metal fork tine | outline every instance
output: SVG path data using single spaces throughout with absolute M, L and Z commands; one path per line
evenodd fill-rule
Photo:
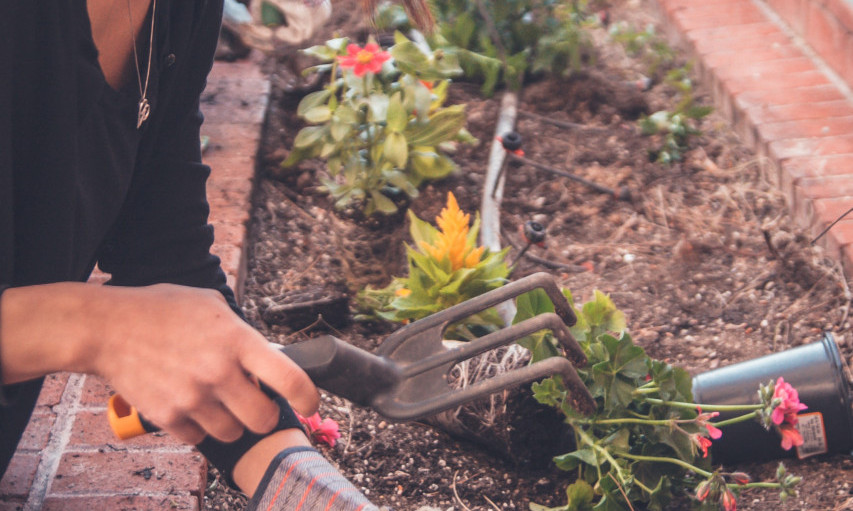
M 568 360 L 557 357 L 552 357 L 528 366 L 498 375 L 465 388 L 446 392 L 428 399 L 412 402 L 399 401 L 399 394 L 385 395 L 374 401 L 371 406 L 390 419 L 402 421 L 437 413 L 521 384 L 558 374 L 562 376 L 575 408 L 586 416 L 595 411 L 595 402 Z
M 378 353 L 385 355 L 392 353 L 400 344 L 414 337 L 424 335 L 435 337 L 440 341 L 444 329 L 450 323 L 465 318 L 534 289 L 540 288 L 544 290 L 554 305 L 556 313 L 566 325 L 571 326 L 575 324 L 577 319 L 570 305 L 554 281 L 552 276 L 544 272 L 539 272 L 520 279 L 451 307 L 405 326 L 388 336 L 379 348 Z
M 447 350 L 406 365 L 403 374 L 405 378 L 450 363 L 463 361 L 497 347 L 507 345 L 523 337 L 546 329 L 550 329 L 566 349 L 567 355 L 577 366 L 586 364 L 586 358 L 582 350 L 563 323 L 559 316 L 553 313 L 543 313 L 516 324 L 467 342 L 456 348 Z

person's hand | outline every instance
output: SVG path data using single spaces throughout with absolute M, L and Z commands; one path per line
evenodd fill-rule
M 197 445 L 207 433 L 222 441 L 234 441 L 242 434 L 244 427 L 261 434 L 268 432 L 278 423 L 278 406 L 257 387 L 255 377 L 286 398 L 296 411 L 304 415 L 314 414 L 319 404 L 318 392 L 308 377 L 297 365 L 268 343 L 263 336 L 239 318 L 216 291 L 161 284 L 143 288 L 104 288 L 106 301 L 97 300 L 103 310 L 94 305 L 93 318 L 107 318 L 95 334 L 99 337 L 89 371 L 104 376 L 121 395 L 151 422 L 186 442 Z

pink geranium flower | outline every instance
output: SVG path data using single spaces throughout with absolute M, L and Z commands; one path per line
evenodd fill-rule
M 321 419 L 319 413 L 316 413 L 310 417 L 306 418 L 296 413 L 297 417 L 306 429 L 310 438 L 314 441 L 320 443 L 324 443 L 334 448 L 337 439 L 341 437 L 338 424 L 333 420 L 329 418 Z
M 710 438 L 715 439 L 719 439 L 722 435 L 722 431 L 713 424 L 708 421 L 713 418 L 719 416 L 719 412 L 702 413 L 701 407 L 696 406 L 699 413 L 696 419 L 698 425 L 706 427 L 709 434 Z
M 782 438 L 781 445 L 784 450 L 789 450 L 793 447 L 802 445 L 804 441 L 802 436 L 796 428 L 792 424 L 784 423 L 777 428 Z
M 797 414 L 808 407 L 800 402 L 797 390 L 795 389 L 780 376 L 775 385 L 774 390 L 773 401 L 779 400 L 779 405 L 774 408 L 771 414 L 771 418 L 774 424 L 779 425 L 785 422 L 793 425 L 797 424 Z
M 368 43 L 362 48 L 355 44 L 349 44 L 347 47 L 347 55 L 337 57 L 342 68 L 353 68 L 354 73 L 358 78 L 369 72 L 375 74 L 381 70 L 383 64 L 391 58 L 390 53 L 382 50 L 376 43 Z

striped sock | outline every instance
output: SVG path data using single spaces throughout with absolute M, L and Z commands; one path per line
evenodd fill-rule
M 351 483 L 346 479 L 316 450 L 310 447 L 295 447 L 284 450 L 272 461 L 248 506 L 248 511 L 380 511 L 378 507 L 369 502 L 365 496 Z

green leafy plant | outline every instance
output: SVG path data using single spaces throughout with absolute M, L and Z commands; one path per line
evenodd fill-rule
M 443 150 L 456 142 L 477 142 L 465 129 L 465 105 L 444 106 L 450 77 L 461 72 L 456 59 L 440 50 L 434 52 L 417 45 L 398 33 L 393 47 L 387 52 L 371 41 L 362 48 L 344 38 L 332 40 L 302 51 L 323 61 L 305 72 L 329 72 L 330 79 L 327 87 L 304 96 L 297 108 L 297 114 L 309 124 L 297 133 L 292 151 L 281 166 L 288 167 L 306 159 L 318 157 L 325 160 L 330 178 L 323 181 L 324 188 L 335 198 L 338 209 L 354 205 L 362 208 L 366 216 L 374 213 L 393 214 L 399 209 L 391 197 L 403 194 L 411 198 L 418 196 L 418 188 L 423 181 L 445 177 L 457 168 Z
M 625 327 L 625 318 L 607 295 L 596 291 L 594 298 L 575 311 L 579 320 L 572 330 L 588 358 L 588 364 L 577 371 L 597 403 L 597 410 L 592 416 L 582 416 L 571 407 L 568 392 L 558 376 L 532 385 L 535 400 L 561 411 L 574 434 L 575 450 L 553 458 L 558 469 L 577 472 L 577 480 L 566 489 L 567 503 L 556 508 L 530 504 L 531 511 L 631 510 L 635 509 L 664 510 L 675 495 L 691 494 L 698 507 L 735 510 L 737 494 L 752 487 L 778 488 L 782 499 L 795 494 L 795 487 L 801 478 L 788 474 L 781 463 L 775 481 L 752 482 L 747 474 L 713 469 L 707 456 L 713 439 L 720 438 L 726 425 L 756 419 L 768 429 L 775 429 L 780 435 L 784 449 L 803 442 L 796 430 L 797 413 L 804 408 L 795 390 L 782 379 L 760 386 L 760 404 L 716 406 L 692 403 L 692 377 L 684 369 L 650 358 L 640 346 L 635 345 Z M 542 290 L 537 290 L 517 299 L 517 321 L 553 310 L 553 305 Z M 532 351 L 534 360 L 556 355 L 556 348 L 549 334 L 539 334 L 520 341 Z M 742 411 L 742 415 L 725 421 L 711 422 L 722 411 Z M 567 299 L 572 303 L 571 292 L 564 290 Z
M 489 97 L 500 83 L 517 90 L 529 74 L 540 72 L 567 75 L 581 67 L 585 55 L 591 55 L 591 39 L 586 30 L 587 26 L 595 23 L 597 19 L 586 14 L 587 0 L 576 0 L 572 2 L 561 2 L 554 0 L 434 0 L 431 4 L 438 21 L 438 30 L 426 37 L 430 44 L 456 56 L 467 77 L 483 81 L 482 92 Z M 377 16 L 378 26 L 385 29 L 405 30 L 411 27 L 400 7 L 386 3 L 380 5 Z
M 661 37 L 656 33 L 654 25 L 650 24 L 641 30 L 634 29 L 626 22 L 621 22 L 610 25 L 608 32 L 611 38 L 622 45 L 629 56 L 642 60 L 647 66 L 645 73 L 654 81 L 658 81 L 660 75 L 670 68 L 675 60 L 675 52 L 665 39 Z
M 661 142 L 658 148 L 652 151 L 650 155 L 653 160 L 666 164 L 679 160 L 687 149 L 691 137 L 701 134 L 700 130 L 696 127 L 696 122 L 713 112 L 713 107 L 695 104 L 692 81 L 690 77 L 690 65 L 670 70 L 666 76 L 666 83 L 675 89 L 680 96 L 679 101 L 673 111 L 662 110 L 641 118 L 639 122 L 641 132 L 645 135 L 661 137 Z
M 507 249 L 492 253 L 486 248 L 475 243 L 479 230 L 479 216 L 475 217 L 473 224 L 469 227 L 470 216 L 459 209 L 457 202 L 452 193 L 448 193 L 447 205 L 436 219 L 438 229 L 409 211 L 410 233 L 415 245 L 406 247 L 409 272 L 407 277 L 396 277 L 387 287 L 380 289 L 365 288 L 359 295 L 361 309 L 372 312 L 361 316 L 362 320 L 373 315 L 389 321 L 406 322 L 419 319 L 501 286 L 507 281 L 509 270 L 505 262 Z M 465 325 L 457 325 L 447 330 L 448 338 L 469 339 L 473 336 L 471 328 L 491 328 L 500 325 L 500 318 L 491 310 L 465 319 Z

